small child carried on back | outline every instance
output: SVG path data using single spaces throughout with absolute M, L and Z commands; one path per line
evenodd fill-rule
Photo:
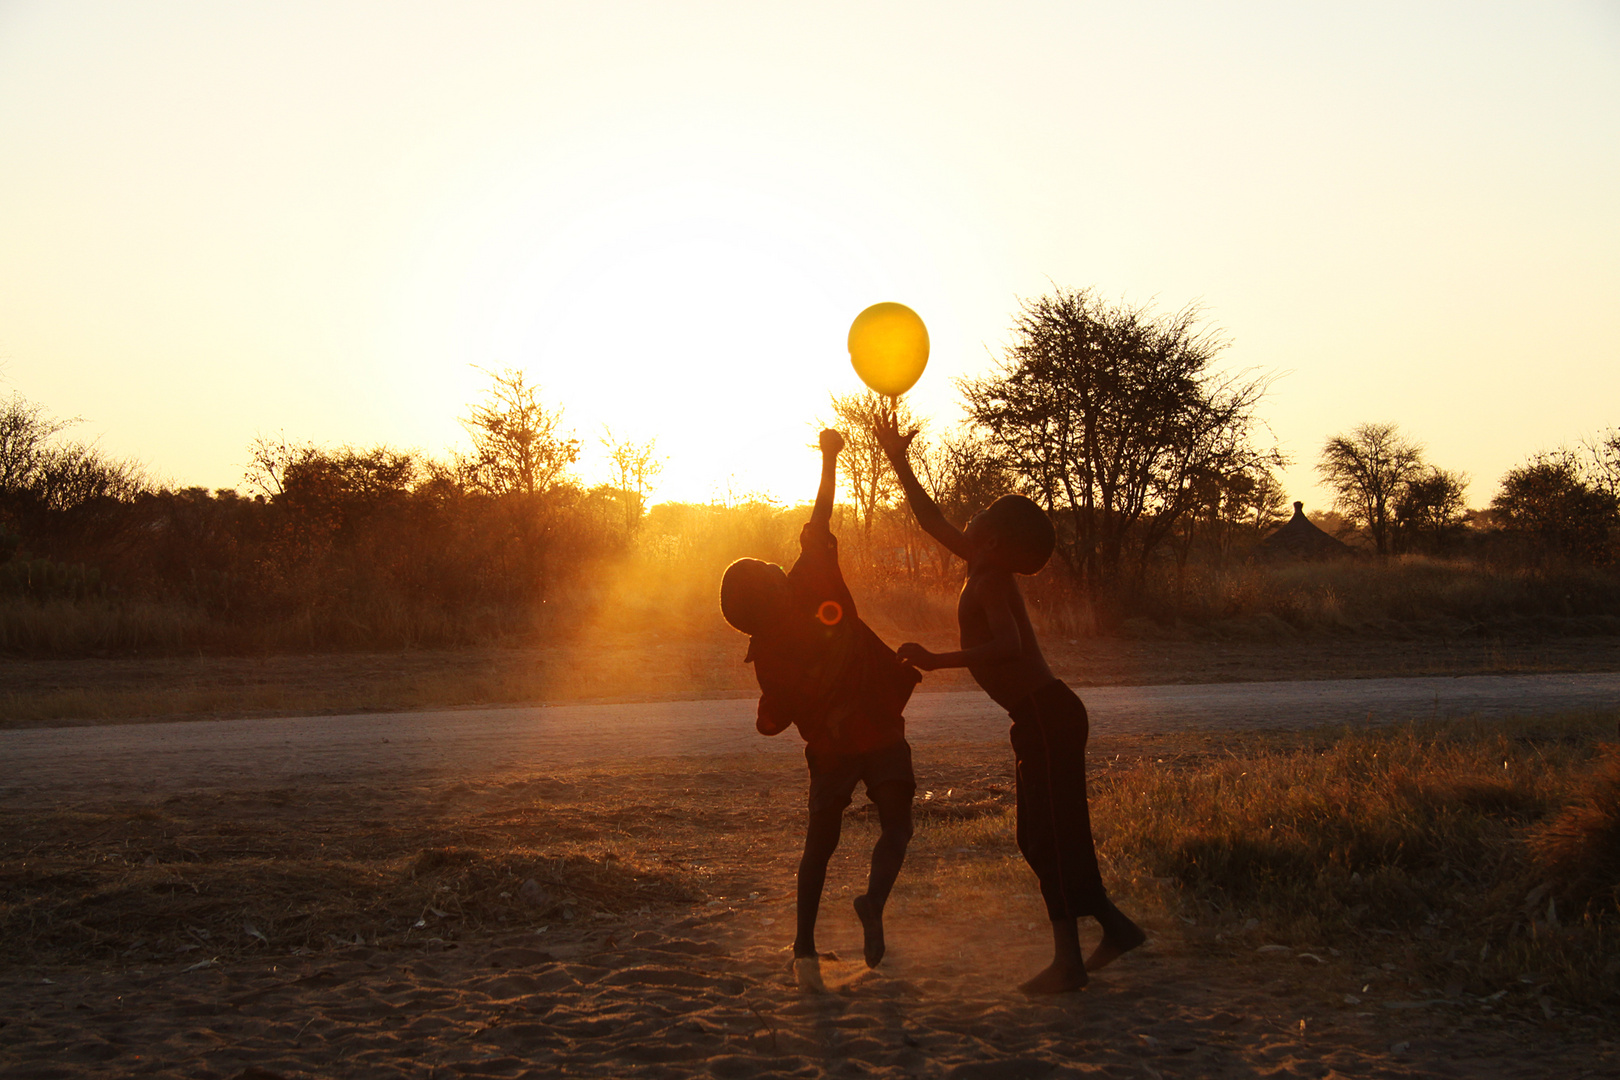
M 801 553 L 791 571 L 756 559 L 739 559 L 726 569 L 721 586 L 721 611 L 729 624 L 752 638 L 745 662 L 752 663 L 761 689 L 756 726 L 763 735 L 775 735 L 795 725 L 805 740 L 810 779 L 807 833 L 797 880 L 797 919 L 793 967 L 801 991 L 824 992 L 814 934 L 827 865 L 840 840 L 842 816 L 860 782 L 877 808 L 881 832 L 873 851 L 866 893 L 853 901 L 863 928 L 865 961 L 870 968 L 881 962 L 885 949 L 881 915 L 913 832 L 911 810 L 915 787 L 910 745 L 905 740 L 903 710 L 921 675 L 904 663 L 861 621 L 839 568 L 836 539 L 829 529 L 842 436 L 829 428 L 819 434 L 824 466 L 811 518 L 800 533 Z

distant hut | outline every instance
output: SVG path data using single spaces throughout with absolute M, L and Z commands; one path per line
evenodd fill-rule
M 1292 518 L 1260 542 L 1256 550 L 1256 557 L 1268 561 L 1299 561 L 1328 560 L 1349 557 L 1355 553 L 1350 547 L 1319 528 L 1305 516 L 1302 502 L 1296 500 Z

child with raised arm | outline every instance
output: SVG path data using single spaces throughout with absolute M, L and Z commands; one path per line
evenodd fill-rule
M 811 518 L 800 533 L 801 554 L 791 571 L 755 559 L 741 559 L 727 567 L 721 585 L 721 610 L 729 624 L 752 638 L 745 662 L 753 663 L 761 691 L 756 726 L 763 735 L 774 735 L 795 724 L 805 740 L 810 779 L 807 833 L 797 880 L 797 919 L 793 967 L 801 991 L 824 992 L 814 934 L 827 865 L 840 840 L 842 816 L 860 782 L 879 813 L 880 834 L 873 851 L 867 889 L 853 904 L 863 927 L 865 963 L 874 968 L 885 954 L 882 913 L 913 832 L 911 810 L 915 787 L 910 745 L 905 741 L 903 710 L 921 675 L 905 664 L 861 621 L 838 565 L 836 539 L 829 529 L 842 436 L 829 428 L 819 434 L 824 466 Z
M 1052 926 L 1054 953 L 1052 964 L 1019 987 L 1028 993 L 1055 993 L 1078 989 L 1088 982 L 1088 974 L 1145 942 L 1145 932 L 1111 903 L 1102 884 L 1091 831 L 1085 779 L 1086 711 L 1078 696 L 1052 674 L 1041 651 L 1014 575 L 1038 573 L 1053 553 L 1056 533 L 1047 515 L 1030 499 L 1015 495 L 1000 498 L 959 530 L 949 522 L 919 483 L 907 460 L 914 431 L 902 435 L 893 412 L 878 421 L 877 435 L 921 527 L 967 564 L 967 576 L 958 601 L 961 650 L 937 654 L 914 642 L 900 645 L 899 658 L 924 670 L 965 666 L 981 687 L 1009 713 L 1016 768 L 1018 846 L 1037 878 Z M 1078 917 L 1091 916 L 1101 924 L 1104 938 L 1083 961 L 1078 931 Z

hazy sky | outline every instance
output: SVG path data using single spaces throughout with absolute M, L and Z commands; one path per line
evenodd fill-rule
M 1620 423 L 1620 5 L 1610 3 L 769 3 L 39 2 L 0 0 L 0 386 L 85 421 L 76 431 L 178 483 L 235 486 L 254 433 L 443 450 L 465 439 L 456 421 L 485 380 L 471 365 L 524 367 L 588 445 L 581 478 L 602 480 L 599 432 L 657 441 L 669 460 L 659 498 L 701 499 L 754 489 L 807 500 L 817 479 L 810 424 L 833 394 L 858 389 L 842 343 L 850 318 L 872 301 L 902 300 L 928 320 L 935 356 L 911 403 L 948 423 L 957 413 L 953 376 L 983 372 L 1002 346 L 1016 301 L 1059 284 L 1173 309 L 1196 300 L 1232 340 L 1224 364 L 1285 372 L 1261 411 L 1287 454 L 1291 494 L 1322 505 L 1310 467 L 1325 436 L 1366 420 L 1391 420 L 1427 444 L 1434 462 L 1472 474 L 1474 504 L 1487 503 L 1502 472 L 1528 455 Z

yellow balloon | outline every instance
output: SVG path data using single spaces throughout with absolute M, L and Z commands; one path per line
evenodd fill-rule
M 916 383 L 925 369 L 929 354 L 929 340 L 926 326 L 915 312 L 904 304 L 885 302 L 870 306 L 855 318 L 848 335 L 848 347 L 853 367 L 859 376 L 872 390 L 889 397 L 901 396 Z

